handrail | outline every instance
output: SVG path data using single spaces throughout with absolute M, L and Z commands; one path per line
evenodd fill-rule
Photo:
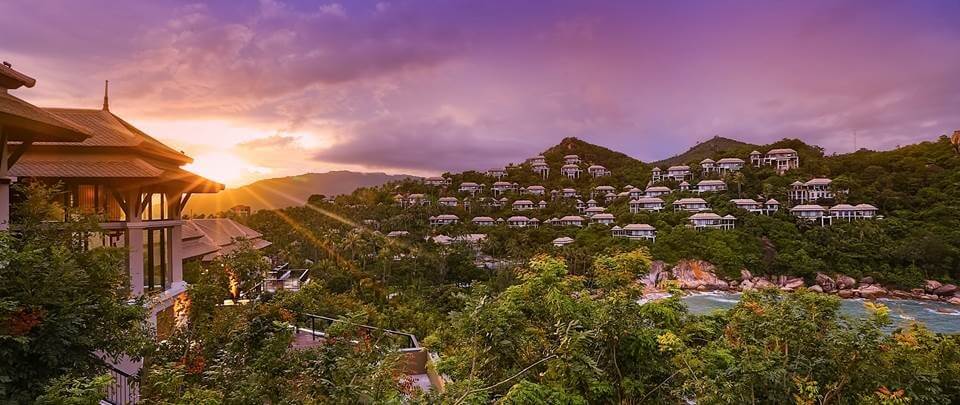
M 379 331 L 387 334 L 404 337 L 409 339 L 411 346 L 404 349 L 417 349 L 421 348 L 420 344 L 416 336 L 411 333 L 393 330 L 385 329 L 368 325 L 365 325 L 334 318 L 307 313 L 303 313 L 302 315 L 308 318 L 310 323 L 310 329 L 315 340 L 317 337 L 317 333 L 324 333 L 316 330 L 316 320 L 326 321 L 330 323 L 343 323 L 356 326 L 368 330 L 375 331 Z
M 129 405 L 139 403 L 139 394 L 140 384 L 139 377 L 131 375 L 127 373 L 108 362 L 104 361 L 104 365 L 113 380 L 107 391 L 107 395 L 104 401 L 114 405 Z

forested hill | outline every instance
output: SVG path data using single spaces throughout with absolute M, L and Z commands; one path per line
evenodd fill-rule
M 698 162 L 706 158 L 711 158 L 716 159 L 716 156 L 731 157 L 740 157 L 746 159 L 746 157 L 752 150 L 759 150 L 760 146 L 743 142 L 725 137 L 716 136 L 706 141 L 699 143 L 689 149 L 686 152 L 658 161 L 650 163 L 655 166 L 666 166 L 677 165 L 694 162 Z
M 568 137 L 563 139 L 560 143 L 547 149 L 543 154 L 552 165 L 554 163 L 561 164 L 565 155 L 578 155 L 586 165 L 595 164 L 603 165 L 612 171 L 617 171 L 621 169 L 641 169 L 646 168 L 644 163 L 623 153 L 619 152 L 597 145 L 586 142 L 575 137 Z

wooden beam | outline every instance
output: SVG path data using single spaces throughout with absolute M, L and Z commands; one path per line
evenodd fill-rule
M 30 139 L 22 142 L 10 155 L 7 159 L 6 167 L 8 170 L 21 158 L 28 148 L 32 145 L 33 141 L 34 140 Z
M 140 203 L 138 207 L 137 208 L 137 212 L 138 212 L 137 216 L 141 216 L 146 206 L 147 200 L 151 198 L 153 193 L 147 192 L 149 193 L 142 193 L 144 194 L 142 198 L 140 199 Z
M 131 215 L 128 211 L 127 203 L 122 194 L 118 191 L 115 188 L 111 187 L 112 194 L 117 201 L 125 215 L 128 219 Z
M 185 193 L 181 198 L 179 207 L 177 208 L 179 209 L 178 216 L 182 218 L 183 211 L 187 203 L 192 195 L 192 193 Z
M 0 176 L 6 176 L 8 167 L 7 160 L 8 162 L 7 149 L 8 137 L 4 130 L 3 126 L 0 126 Z

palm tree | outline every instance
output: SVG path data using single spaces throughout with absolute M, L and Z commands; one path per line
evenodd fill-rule
M 742 184 L 744 181 L 744 176 L 742 172 L 737 171 L 733 176 L 732 178 L 733 182 L 737 184 L 738 192 L 738 198 L 742 198 Z

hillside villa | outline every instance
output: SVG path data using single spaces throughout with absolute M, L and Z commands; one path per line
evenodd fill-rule
M 451 184 L 451 180 L 443 177 L 428 177 L 424 179 L 424 183 L 428 185 L 435 186 L 447 186 Z
M 608 176 L 612 173 L 603 166 L 599 165 L 590 165 L 587 170 L 591 176 L 596 177 Z
M 677 211 L 702 211 L 710 209 L 709 205 L 704 199 L 700 198 L 682 198 L 673 202 L 673 209 Z
M 582 171 L 578 165 L 574 164 L 566 164 L 561 167 L 561 174 L 569 178 L 575 179 L 579 178 Z
M 791 169 L 799 167 L 799 158 L 798 154 L 794 149 L 786 148 L 781 148 L 777 149 L 772 149 L 764 155 L 757 151 L 751 151 L 750 156 L 751 164 L 756 167 L 769 165 L 774 167 L 778 173 L 783 173 Z
M 531 166 L 532 171 L 538 174 L 545 179 L 549 176 L 550 169 L 548 164 L 544 163 L 532 163 Z
M 560 247 L 565 246 L 571 244 L 575 242 L 573 238 L 567 237 L 558 237 L 552 241 L 552 244 L 556 247 Z
M 719 192 L 724 191 L 727 189 L 725 181 L 719 180 L 702 180 L 696 184 L 696 193 L 713 192 Z
M 516 183 L 512 183 L 503 181 L 498 181 L 493 183 L 492 188 L 494 195 L 498 195 L 509 192 L 514 192 L 518 189 L 518 185 Z
M 472 194 L 476 194 L 478 192 L 482 191 L 483 185 L 473 182 L 462 182 L 459 187 L 459 192 L 463 192 Z
M 731 157 L 723 158 L 716 162 L 716 171 L 722 174 L 722 173 L 735 172 L 740 170 L 746 163 L 743 159 Z
M 497 178 L 498 180 L 507 175 L 507 173 L 505 169 L 501 168 L 495 168 L 493 169 L 489 169 L 486 173 L 487 176 L 489 176 Z
M 589 216 L 590 220 L 594 223 L 605 225 L 611 225 L 615 223 L 615 215 L 608 213 L 603 212 L 597 213 Z
M 611 230 L 613 236 L 618 237 L 623 237 L 636 240 L 642 239 L 646 239 L 651 241 L 655 241 L 656 235 L 656 228 L 647 224 L 629 224 L 623 227 L 614 226 Z
M 459 200 L 455 197 L 442 197 L 438 199 L 438 203 L 440 206 L 453 207 L 457 207 L 459 204 Z
M 716 213 L 708 212 L 700 212 L 692 215 L 688 218 L 690 225 L 697 229 L 734 229 L 736 218 L 729 214 L 722 217 Z
M 435 226 L 451 225 L 459 222 L 459 217 L 455 215 L 449 214 L 441 214 L 443 215 L 433 216 L 429 217 L 429 221 L 430 225 Z
M 529 200 L 517 200 L 512 203 L 512 209 L 516 211 L 520 211 L 531 210 L 535 208 L 535 206 L 533 202 Z
M 531 165 L 542 164 L 546 164 L 546 160 L 545 156 L 541 155 L 538 155 L 538 156 L 526 159 L 526 163 L 530 164 Z
M 484 226 L 490 226 L 495 225 L 495 221 L 492 217 L 486 216 L 477 216 L 479 217 L 474 217 L 471 222 L 475 225 Z
M 545 187 L 538 185 L 532 185 L 525 188 L 520 189 L 524 193 L 534 195 L 538 195 L 540 196 L 545 195 L 546 190 Z
M 572 155 L 567 155 L 563 158 L 565 166 L 566 165 L 577 165 L 581 163 L 581 161 L 578 155 L 574 155 L 570 154 Z
M 581 216 L 565 216 L 559 219 L 559 225 L 564 226 L 574 226 L 579 227 L 583 226 L 584 220 Z
M 647 211 L 660 212 L 664 207 L 664 200 L 657 197 L 643 197 L 629 201 L 629 208 L 631 213 L 638 213 L 642 211 Z
M 652 187 L 647 187 L 644 193 L 644 196 L 649 197 L 659 197 L 667 195 L 673 191 L 671 189 L 665 186 L 650 186 Z M 633 191 L 631 189 L 631 198 L 637 198 L 640 196 L 638 195 L 635 196 Z
M 789 191 L 789 197 L 791 201 L 799 203 L 816 202 L 822 199 L 833 199 L 835 196 L 831 188 L 832 180 L 828 178 L 815 178 L 804 182 L 797 181 L 791 184 L 791 188 Z

